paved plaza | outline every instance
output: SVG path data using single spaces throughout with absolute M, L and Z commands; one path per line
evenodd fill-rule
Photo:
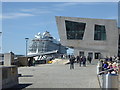
M 87 65 L 87 67 L 79 67 L 79 66 L 76 62 L 74 71 L 69 69 L 69 64 L 67 65 L 64 64 L 68 61 L 66 60 L 59 60 L 57 61 L 52 64 L 36 65 L 35 67 L 31 66 L 33 67 L 19 67 L 18 72 L 18 73 L 22 75 L 19 78 L 19 86 L 21 86 L 23 88 L 99 88 L 99 84 L 97 78 L 96 69 L 96 65 Z

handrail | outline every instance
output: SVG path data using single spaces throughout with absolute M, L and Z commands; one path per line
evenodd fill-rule
M 114 70 L 114 68 L 110 69 L 108 69 L 104 71 L 99 72 L 98 76 L 99 75 L 101 75 L 101 74 L 109 72 L 110 70 Z

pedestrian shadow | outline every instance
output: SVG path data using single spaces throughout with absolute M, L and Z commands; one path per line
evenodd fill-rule
M 71 63 L 69 62 L 68 62 L 63 65 L 67 65 Z
M 19 74 L 18 77 L 33 77 L 33 75 L 25 75 Z
M 33 84 L 31 83 L 29 84 L 19 84 L 10 88 L 2 89 L 3 90 L 21 90 Z

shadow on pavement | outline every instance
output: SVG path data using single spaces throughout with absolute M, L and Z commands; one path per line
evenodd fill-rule
M 33 75 L 26 75 L 18 74 L 18 77 L 33 77 Z
M 33 77 L 33 75 L 21 75 L 23 76 L 19 76 L 22 77 Z
M 4 89 L 1 90 L 21 90 L 33 84 L 19 84 L 15 86 L 10 88 Z

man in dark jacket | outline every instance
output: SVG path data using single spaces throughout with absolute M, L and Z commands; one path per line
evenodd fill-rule
M 86 58 L 87 57 L 83 56 L 83 66 L 87 67 L 86 66 Z
M 81 68 L 81 64 L 83 61 L 83 57 L 81 56 L 79 60 L 79 65 Z
M 91 65 L 92 58 L 89 56 L 87 58 L 87 59 Z
M 77 63 L 79 63 L 80 57 L 78 56 L 76 57 Z
M 74 69 L 74 67 L 75 57 L 73 56 L 71 56 L 70 61 L 70 69 Z

